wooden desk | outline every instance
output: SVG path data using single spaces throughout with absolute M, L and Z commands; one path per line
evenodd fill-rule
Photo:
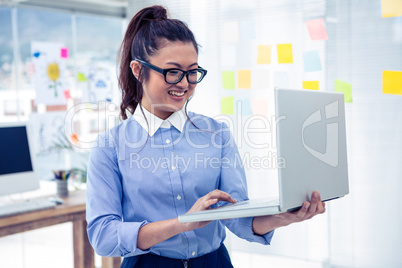
M 41 228 L 67 222 L 73 222 L 73 228 L 74 260 L 74 268 L 95 268 L 94 253 L 87 236 L 85 213 L 86 209 L 85 204 L 85 191 L 70 192 L 69 197 L 63 198 L 64 202 L 62 205 L 55 206 L 57 208 L 31 212 L 7 217 L 0 218 L 0 237 Z M 116 268 L 120 267 L 121 257 L 113 258 L 102 257 L 102 268 Z

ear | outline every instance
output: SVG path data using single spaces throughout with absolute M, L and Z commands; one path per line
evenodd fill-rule
M 138 61 L 134 61 L 134 60 L 130 62 L 130 67 L 134 76 L 135 76 L 137 80 L 141 82 L 140 80 L 139 73 L 140 75 L 141 65 Z

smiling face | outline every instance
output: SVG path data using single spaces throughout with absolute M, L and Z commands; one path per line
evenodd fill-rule
M 141 105 L 150 112 L 162 119 L 166 119 L 174 112 L 182 109 L 187 101 L 192 95 L 197 84 L 189 84 L 185 76 L 178 84 L 170 84 L 166 83 L 163 74 L 157 72 L 153 70 L 149 70 L 149 76 L 147 80 L 142 82 L 143 90 L 143 95 Z M 158 53 L 149 59 L 149 63 L 163 69 L 174 68 L 178 68 L 185 71 L 199 67 L 197 62 L 198 56 L 193 44 L 192 43 L 174 42 L 167 42 L 163 48 L 159 49 Z M 135 76 L 138 77 L 140 68 L 147 68 L 137 61 L 131 61 L 131 67 Z

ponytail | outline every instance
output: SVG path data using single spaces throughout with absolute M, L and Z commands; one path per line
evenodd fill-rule
M 133 114 L 137 106 L 141 101 L 143 94 L 142 82 L 147 81 L 149 73 L 149 68 L 141 68 L 138 79 L 134 76 L 130 67 L 131 60 L 140 59 L 149 62 L 149 58 L 157 53 L 159 49 L 163 47 L 168 41 L 175 42 L 173 41 L 189 42 L 193 44 L 198 54 L 198 45 L 193 34 L 184 22 L 174 19 L 169 19 L 167 11 L 164 7 L 155 5 L 141 10 L 133 17 L 128 25 L 123 41 L 118 52 L 119 66 L 120 71 L 118 80 L 120 88 L 122 92 L 122 101 L 120 107 L 120 115 L 123 120 L 128 119 L 127 112 Z

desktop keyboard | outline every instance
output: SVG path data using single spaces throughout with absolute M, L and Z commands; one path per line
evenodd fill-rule
M 47 199 L 33 199 L 35 200 L 31 200 L 18 203 L 4 205 L 0 205 L 0 217 L 4 217 L 9 216 L 25 213 L 35 211 L 49 209 L 54 208 L 56 207 L 56 203 L 51 201 Z

